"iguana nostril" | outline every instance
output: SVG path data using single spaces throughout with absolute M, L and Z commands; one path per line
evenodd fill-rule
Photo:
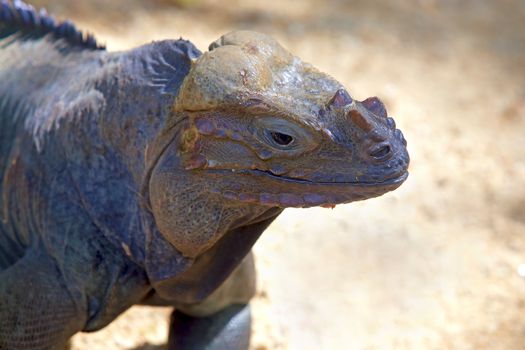
M 392 150 L 390 146 L 391 145 L 386 144 L 374 149 L 370 152 L 370 156 L 377 160 L 385 160 L 391 156 L 392 154 Z

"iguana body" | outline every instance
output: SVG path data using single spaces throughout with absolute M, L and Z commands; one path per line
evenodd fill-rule
M 287 207 L 329 206 L 377 196 L 398 187 L 406 179 L 408 162 L 404 138 L 377 98 L 355 102 L 338 82 L 297 59 L 265 35 L 248 32 L 230 33 L 211 45 L 205 55 L 185 40 L 157 42 L 124 52 L 107 52 L 69 24 L 55 24 L 50 17 L 19 2 L 0 1 L 0 349 L 60 349 L 75 332 L 99 330 L 132 305 L 140 303 L 175 306 L 170 335 L 171 349 L 246 349 L 249 337 L 249 311 L 245 306 L 253 294 L 254 280 L 250 249 L 262 232 Z

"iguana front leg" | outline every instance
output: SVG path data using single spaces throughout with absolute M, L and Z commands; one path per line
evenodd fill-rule
M 168 350 L 248 350 L 250 339 L 251 323 L 250 306 L 245 304 L 234 304 L 214 314 L 204 317 L 194 317 L 184 314 L 178 310 L 174 312 L 171 319 L 170 330 L 170 336 L 168 346 Z
M 86 321 L 86 314 L 85 305 L 77 293 L 73 293 L 71 286 L 67 287 L 60 271 L 53 260 L 38 250 L 29 250 L 24 257 L 11 266 L 0 272 L 0 336 L 0 350 L 61 350 L 66 348 L 68 339 L 74 334 L 82 329 Z
M 164 300 L 157 294 L 151 295 L 142 303 L 148 305 L 172 305 L 176 309 L 173 313 L 171 319 L 168 350 L 246 350 L 249 344 L 251 323 L 250 308 L 248 304 L 255 293 L 255 267 L 252 253 L 250 252 L 218 289 L 201 302 L 193 304 L 183 304 Z

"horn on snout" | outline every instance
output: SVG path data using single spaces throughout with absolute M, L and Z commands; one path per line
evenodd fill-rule
M 328 107 L 339 108 L 349 105 L 353 102 L 352 98 L 346 90 L 342 88 L 341 88 L 336 91 L 334 95 L 329 101 L 327 105 Z
M 368 132 L 372 131 L 374 127 L 372 123 L 365 115 L 361 114 L 358 110 L 353 109 L 348 112 L 347 118 L 348 117 L 351 121 L 351 122 L 363 131 Z
M 375 97 L 370 97 L 365 100 L 361 102 L 364 107 L 376 115 L 380 117 L 387 118 L 387 112 L 385 107 L 383 103 L 379 98 Z

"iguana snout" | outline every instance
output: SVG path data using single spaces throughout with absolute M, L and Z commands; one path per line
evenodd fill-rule
M 326 114 L 335 113 L 335 123 L 330 134 L 334 141 L 352 150 L 354 154 L 351 163 L 355 168 L 355 182 L 369 183 L 378 182 L 383 182 L 406 175 L 409 159 L 406 147 L 407 143 L 402 132 L 396 126 L 394 119 L 388 116 L 384 105 L 378 97 L 369 97 L 363 101 L 357 101 L 351 98 L 347 91 L 343 89 L 338 89 L 327 105 L 327 109 L 322 112 Z M 339 178 L 344 179 L 344 174 Z

